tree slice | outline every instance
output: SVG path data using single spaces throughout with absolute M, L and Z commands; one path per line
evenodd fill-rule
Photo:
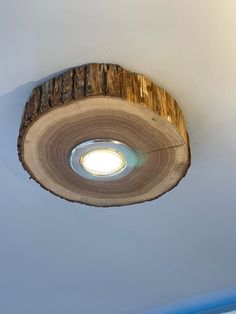
M 156 198 L 175 187 L 181 179 L 185 175 L 190 164 L 190 152 L 188 135 L 186 131 L 183 115 L 176 101 L 164 90 L 156 85 L 143 75 L 130 72 L 117 65 L 109 64 L 88 64 L 72 69 L 57 77 L 51 79 L 42 85 L 35 88 L 25 107 L 20 128 L 18 140 L 18 149 L 19 159 L 32 178 L 38 182 L 42 187 L 56 195 L 71 201 L 97 206 L 119 206 L 142 202 Z M 102 181 L 90 180 L 80 176 L 72 170 L 68 161 L 72 149 L 79 144 L 92 139 L 112 139 L 124 143 L 136 151 L 139 158 L 138 165 L 126 176 L 117 180 L 109 181 Z

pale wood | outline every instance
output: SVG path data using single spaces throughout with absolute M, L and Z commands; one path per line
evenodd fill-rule
M 99 206 L 116 206 L 135 203 L 156 198 L 173 188 L 186 173 L 190 163 L 190 155 L 189 142 L 182 113 L 176 101 L 164 90 L 156 85 L 143 75 L 130 72 L 117 65 L 109 64 L 89 64 L 72 69 L 34 89 L 24 111 L 18 139 L 18 147 L 19 157 L 24 167 L 36 181 L 49 191 L 68 200 Z M 77 144 L 76 139 L 68 140 L 75 134 L 80 141 L 99 136 L 106 136 L 125 141 L 136 150 L 140 151 L 143 156 L 148 156 L 148 161 L 133 174 L 135 178 L 140 177 L 140 181 L 133 182 L 131 177 L 117 183 L 113 183 L 109 185 L 102 183 L 93 186 L 85 180 L 78 180 L 64 162 L 66 154 Z M 55 147 L 60 140 L 62 143 L 58 150 L 62 159 L 56 161 L 58 169 L 51 170 L 54 167 L 50 158 L 59 158 L 54 151 L 44 151 L 42 147 Z M 142 182 L 146 171 L 152 172 L 156 169 L 149 177 L 149 182 Z M 125 183 L 129 181 L 130 194 L 122 191 L 122 185 L 125 189 Z M 158 173 L 155 163 L 164 169 L 158 180 Z M 64 177 L 58 174 L 61 165 L 65 168 Z M 109 197 L 104 196 L 104 188 L 108 191 Z M 141 129 L 147 138 L 142 138 Z M 71 142 L 71 147 L 68 146 L 67 142 Z M 60 139 L 55 130 L 60 134 Z M 131 184 L 135 189 L 130 189 Z M 71 128 L 66 127 L 70 124 Z M 140 191 L 137 195 L 138 188 Z

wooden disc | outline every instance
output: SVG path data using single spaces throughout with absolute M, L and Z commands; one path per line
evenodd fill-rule
M 45 189 L 67 200 L 98 206 L 119 206 L 142 202 L 156 198 L 173 188 L 181 179 L 185 175 L 190 164 L 190 155 L 189 142 L 182 113 L 176 102 L 169 94 L 142 75 L 130 72 L 117 65 L 105 64 L 89 64 L 72 69 L 34 89 L 23 114 L 18 141 L 18 147 L 19 157 L 24 167 L 35 180 Z M 75 173 L 70 166 L 69 159 L 70 154 L 74 147 L 83 142 L 96 139 L 110 139 L 124 143 L 135 151 L 138 157 L 138 162 L 135 168 L 125 176 L 116 180 L 108 181 L 90 180 Z

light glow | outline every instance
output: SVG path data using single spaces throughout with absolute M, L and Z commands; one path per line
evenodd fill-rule
M 81 165 L 83 166 L 85 170 L 95 176 L 109 176 L 114 175 L 119 173 L 125 168 L 126 164 L 126 160 L 123 154 L 120 152 L 110 149 L 96 149 L 88 152 L 81 156 L 80 161 Z

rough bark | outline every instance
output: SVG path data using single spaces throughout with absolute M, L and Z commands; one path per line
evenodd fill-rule
M 53 78 L 41 85 L 33 89 L 32 94 L 27 104 L 23 115 L 21 128 L 26 127 L 41 114 L 47 111 L 49 108 L 69 103 L 74 100 L 78 100 L 91 96 L 104 96 L 117 97 L 137 103 L 142 103 L 155 112 L 172 122 L 186 140 L 186 133 L 183 116 L 180 108 L 172 96 L 163 89 L 152 83 L 149 79 L 142 75 L 127 71 L 119 65 L 107 64 L 88 64 L 69 70 L 57 77 Z

